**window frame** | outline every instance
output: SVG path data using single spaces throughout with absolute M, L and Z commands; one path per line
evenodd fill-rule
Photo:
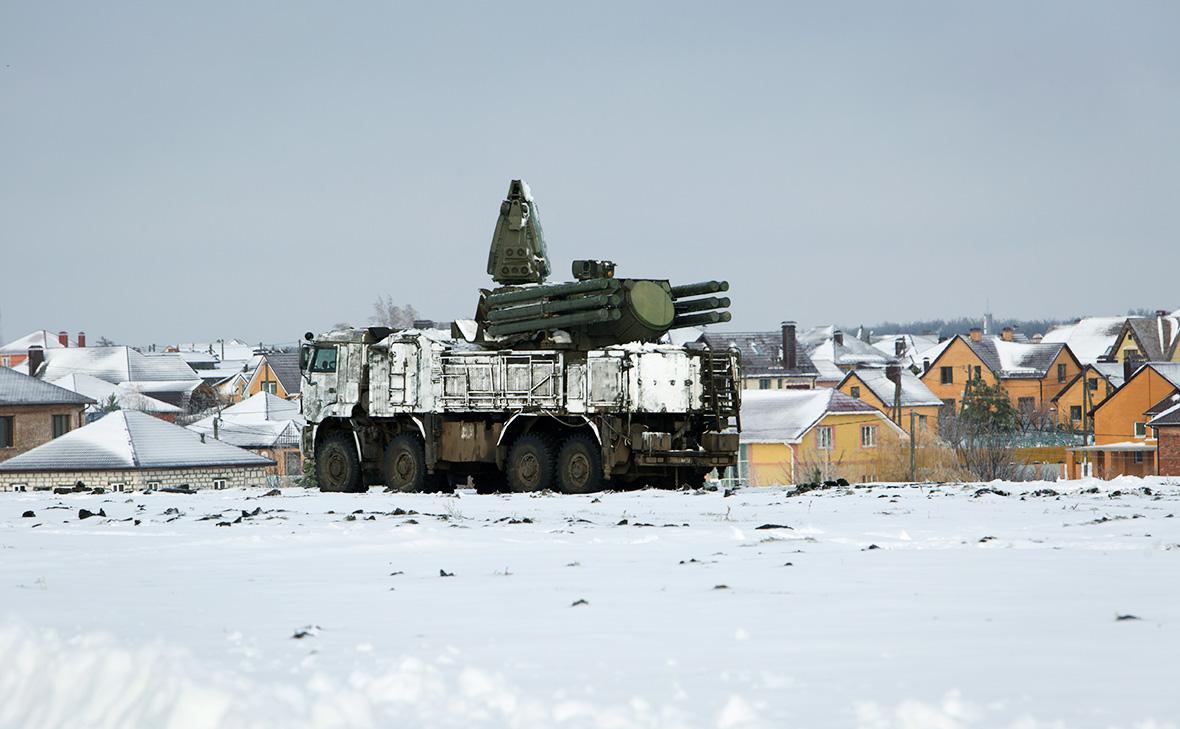
M 225 490 L 227 487 L 227 479 L 223 478 L 216 478 L 212 480 L 212 488 L 215 490 Z
M 954 370 L 953 366 L 940 366 L 940 384 L 945 385 L 954 384 L 954 377 L 953 379 Z
M 1067 371 L 1067 365 L 1064 363 L 1059 363 L 1057 366 L 1057 379 L 1058 383 L 1063 383 L 1066 381 Z
M 850 396 L 856 399 L 861 399 L 861 394 L 860 387 L 854 385 L 850 387 Z
M 68 414 L 51 414 L 51 438 L 56 439 L 70 432 L 71 428 L 71 416 Z M 59 425 L 65 426 L 59 433 Z
M 861 426 L 861 447 L 865 449 L 877 447 L 877 432 L 878 426 L 870 424 Z
M 1146 438 L 1146 421 L 1136 421 L 1134 424 L 1134 433 L 1136 438 Z
M 829 451 L 834 450 L 834 430 L 832 426 L 817 426 L 816 431 L 816 446 L 818 450 L 822 450 Z
M 1082 421 L 1083 417 L 1082 406 L 1078 405 L 1070 405 L 1070 421 Z M 1075 415 L 1075 410 L 1076 412 L 1076 418 Z
M 0 449 L 15 447 L 15 415 L 5 415 L 0 417 Z
M 339 356 L 339 348 L 334 345 L 330 346 L 317 346 L 314 351 L 311 362 L 311 367 L 310 372 L 318 374 L 332 374 L 337 372 Z M 329 368 L 326 363 L 321 362 L 321 353 L 327 353 L 332 352 L 332 354 Z

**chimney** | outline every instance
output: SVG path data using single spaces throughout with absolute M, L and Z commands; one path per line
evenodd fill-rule
M 1163 309 L 1155 311 L 1158 318 L 1163 318 L 1167 316 L 1168 316 L 1169 312 L 1166 310 L 1161 310 Z
M 982 341 L 982 330 L 978 327 L 974 327 L 970 329 L 969 333 L 971 341 L 978 342 Z
M 1124 364 L 1124 382 L 1129 381 L 1134 373 L 1138 370 L 1142 362 L 1141 358 L 1137 355 L 1132 355 L 1128 354 L 1124 356 L 1123 366 Z
M 84 331 L 79 331 L 77 335 L 77 347 L 86 347 L 86 335 Z
M 843 346 L 844 342 L 844 333 L 840 330 L 835 330 L 833 333 L 833 340 L 837 346 Z
M 906 347 L 904 337 L 899 336 L 895 338 L 894 342 L 895 356 L 899 358 L 904 356 Z
M 927 357 L 923 359 L 922 368 L 923 373 L 929 372 L 931 365 L 931 360 Z
M 899 424 L 901 420 L 901 396 L 902 392 L 901 375 L 901 364 L 894 362 L 890 362 L 886 367 L 885 372 L 886 376 L 894 385 L 894 393 L 892 407 L 892 419 Z
M 1002 331 L 1002 339 L 1009 342 L 1013 341 L 1014 335 L 1014 329 L 1011 327 L 1004 327 Z
M 1038 344 L 1043 341 L 1043 335 L 1039 333 L 1033 335 L 1032 342 Z
M 37 371 L 45 359 L 44 348 L 40 346 L 31 346 L 28 351 L 27 363 L 28 365 L 28 374 L 31 376 L 36 376 Z
M 786 321 L 781 323 L 782 355 L 782 364 L 785 369 L 790 370 L 797 369 L 796 330 L 796 323 L 793 321 Z
M 62 347 L 69 347 L 68 338 L 68 332 L 63 330 L 58 333 L 58 340 Z

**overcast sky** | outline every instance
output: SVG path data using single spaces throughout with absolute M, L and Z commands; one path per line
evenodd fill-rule
M 557 278 L 566 279 L 572 258 L 612 258 L 621 276 L 730 280 L 735 329 L 770 329 L 788 317 L 807 324 L 948 317 L 982 312 L 988 300 L 997 316 L 1054 317 L 1180 307 L 1180 138 L 1180 2 L 796 3 L 391 3 L 60 3 L 0 0 L 0 324 L 5 341 L 37 328 L 66 329 L 138 344 L 234 337 L 277 342 L 342 321 L 365 324 L 375 297 L 387 293 L 438 320 L 472 316 L 498 206 L 512 177 L 525 177 L 536 194 Z

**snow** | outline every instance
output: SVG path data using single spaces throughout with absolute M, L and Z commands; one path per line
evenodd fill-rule
M 1082 364 L 1094 363 L 1110 349 L 1126 321 L 1126 316 L 1120 317 L 1086 317 L 1073 324 L 1056 327 L 1045 334 L 1041 343 L 1067 343 L 1071 350 Z
M 1012 495 L 974 494 L 981 484 L 869 487 L 815 491 L 792 497 L 785 488 L 745 489 L 728 498 L 717 492 L 644 491 L 593 496 L 333 494 L 287 490 L 275 498 L 253 491 L 100 495 L 0 494 L 0 727 L 450 727 L 842 727 L 911 729 L 1017 727 L 1177 727 L 1180 705 L 1172 670 L 1180 637 L 1180 518 L 1180 487 L 1174 480 L 1126 480 L 986 485 Z M 78 508 L 101 509 L 109 516 L 77 520 Z M 1021 495 L 1042 488 L 1057 488 L 1062 497 Z

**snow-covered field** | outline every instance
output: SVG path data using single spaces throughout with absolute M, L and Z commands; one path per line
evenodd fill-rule
M 723 493 L 648 491 L 591 496 L 332 494 L 287 490 L 279 497 L 244 491 L 97 495 L 0 494 L 0 727 L 682 727 L 1141 727 L 1180 727 L 1180 483 L 1159 479 L 990 485 L 1011 495 L 975 494 L 980 485 L 891 486 L 816 491 L 794 496 L 781 487 Z M 1020 494 L 1054 488 L 1061 496 Z M 78 519 L 82 508 L 107 515 Z

